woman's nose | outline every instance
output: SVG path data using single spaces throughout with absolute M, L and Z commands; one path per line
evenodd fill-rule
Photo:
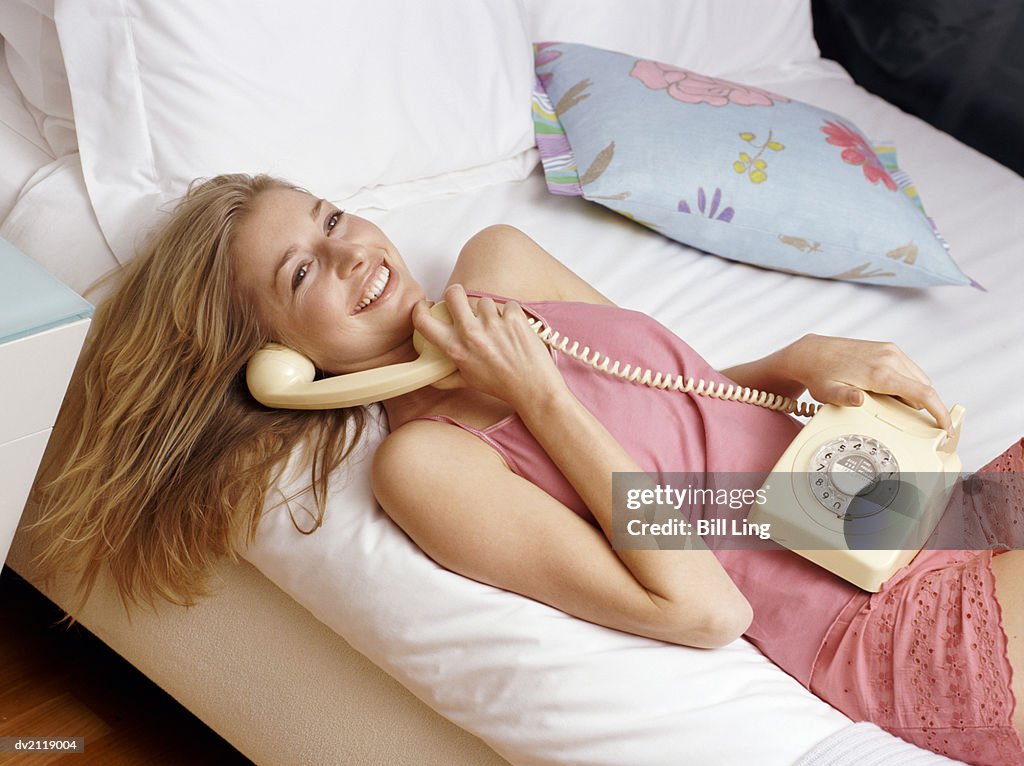
M 368 261 L 369 252 L 366 247 L 359 243 L 338 238 L 328 242 L 329 253 L 336 266 L 339 277 L 347 277 L 359 271 L 361 267 Z

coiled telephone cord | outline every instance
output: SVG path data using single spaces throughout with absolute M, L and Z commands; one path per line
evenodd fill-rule
M 718 399 L 742 402 L 775 411 L 805 417 L 812 417 L 819 408 L 819 404 L 801 402 L 779 395 L 733 384 L 707 382 L 703 379 L 685 378 L 681 375 L 657 372 L 638 366 L 625 365 L 585 346 L 581 349 L 578 342 L 561 335 L 554 329 L 546 326 L 538 319 L 527 317 L 527 323 L 545 344 L 570 357 L 586 364 L 601 372 L 623 380 L 657 389 L 675 391 Z

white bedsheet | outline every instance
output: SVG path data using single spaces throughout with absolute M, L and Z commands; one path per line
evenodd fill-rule
M 373 504 L 362 465 L 354 467 L 348 485 L 339 480 L 323 529 L 306 538 L 295 533 L 283 511 L 270 513 L 248 558 L 287 592 L 443 714 L 482 737 L 513 763 L 661 764 L 678 762 L 787 764 L 847 721 L 765 660 L 744 640 L 715 653 L 661 644 L 584 623 L 529 600 L 457 577 L 432 564 Z M 817 280 L 757 269 L 696 253 L 583 200 L 549 196 L 538 171 L 527 181 L 499 185 L 468 195 L 430 200 L 381 214 L 364 211 L 385 229 L 431 294 L 440 291 L 460 244 L 485 225 L 502 222 L 518 226 L 620 304 L 647 311 L 677 331 L 718 367 L 757 357 L 810 331 L 896 341 L 924 367 L 948 402 L 963 403 L 969 412 L 960 451 L 966 469 L 976 469 L 1024 433 L 1024 410 L 1015 391 L 1024 369 L 1018 340 L 1021 328 L 1020 210 L 1024 210 L 1024 181 L 1004 168 L 857 88 L 836 66 L 821 62 L 746 78 L 754 83 L 850 116 L 872 137 L 893 139 L 928 208 L 949 241 L 963 270 L 989 288 L 891 289 Z

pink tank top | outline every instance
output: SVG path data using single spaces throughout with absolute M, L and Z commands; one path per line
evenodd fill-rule
M 801 427 L 791 416 L 744 404 L 653 389 L 615 379 L 561 353 L 552 351 L 554 361 L 574 395 L 594 414 L 645 472 L 735 472 L 768 473 Z M 807 686 L 814 660 L 827 631 L 851 599 L 868 599 L 862 591 L 789 551 L 779 550 L 718 550 L 715 554 L 754 608 L 754 620 L 746 635 L 763 653 Z M 623 363 L 719 382 L 729 382 L 674 333 L 645 314 L 612 306 L 555 301 L 523 303 L 523 309 L 563 335 Z M 479 436 L 501 454 L 510 468 L 589 521 L 595 522 L 587 507 L 515 413 L 484 429 L 476 429 L 442 415 L 428 418 L 450 423 Z

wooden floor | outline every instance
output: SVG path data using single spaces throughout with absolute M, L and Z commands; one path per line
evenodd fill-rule
M 0 764 L 79 766 L 215 766 L 251 766 L 251 762 L 81 626 L 68 628 L 53 625 L 63 616 L 59 609 L 10 569 L 4 568 L 0 577 L 0 737 L 33 737 L 76 736 L 85 738 L 84 754 L 54 753 L 31 755 L 0 753 Z

